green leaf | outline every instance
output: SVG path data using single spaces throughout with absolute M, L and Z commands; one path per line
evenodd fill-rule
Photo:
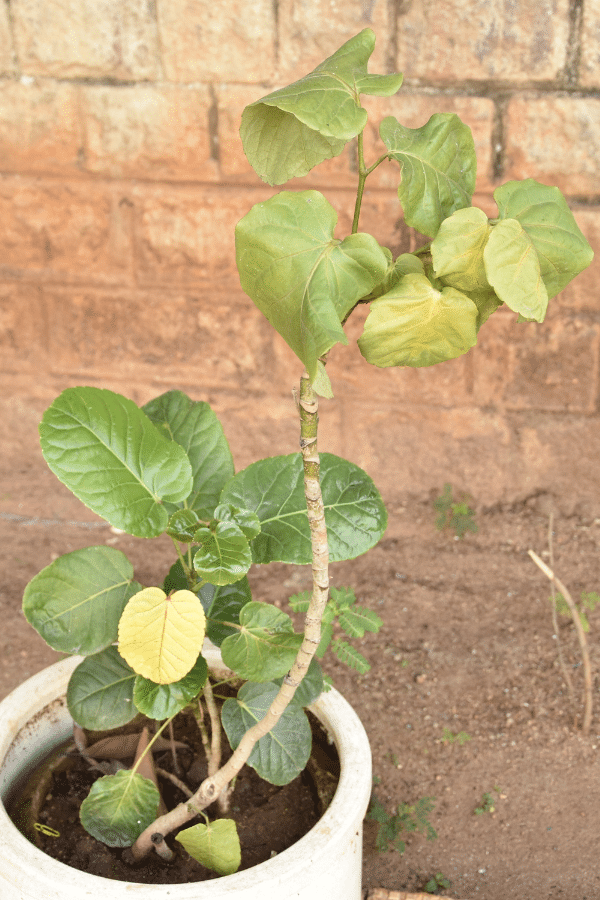
M 153 822 L 157 815 L 160 796 L 158 790 L 152 781 L 128 770 L 122 770 L 113 775 L 105 776 L 94 782 L 89 794 L 81 804 L 80 817 L 83 827 L 95 838 L 110 847 L 130 847 L 143 831 Z
M 379 367 L 400 366 L 424 367 L 455 358 L 465 353 L 476 343 L 478 310 L 474 302 L 464 294 L 451 287 L 438 291 L 424 275 L 410 274 L 402 277 L 396 287 L 373 302 L 361 338 L 357 341 L 360 351 L 367 361 Z
M 368 121 L 366 112 L 359 104 L 360 93 L 389 97 L 398 91 L 402 83 L 402 75 L 368 75 L 367 64 L 375 45 L 375 35 L 371 29 L 364 29 L 302 79 L 274 92 L 245 108 L 242 116 L 240 134 L 245 154 L 258 175 L 270 185 L 281 184 L 293 177 L 303 176 L 319 163 L 340 154 L 346 143 L 362 131 Z
M 442 222 L 439 230 L 431 245 L 431 251 L 435 273 L 447 285 L 466 293 L 490 291 L 490 287 L 486 275 L 483 259 L 483 251 L 492 229 L 487 217 L 483 211 L 474 207 L 458 210 Z
M 237 629 L 225 623 L 238 624 L 241 610 L 252 598 L 248 580 L 246 576 L 232 585 L 216 586 L 206 584 L 200 589 L 199 594 L 207 615 L 207 637 L 219 648 L 227 636 L 237 633 Z
M 241 530 L 247 539 L 251 540 L 259 534 L 261 529 L 260 522 L 257 517 L 252 511 L 244 509 L 239 509 L 229 504 L 219 504 L 215 510 L 214 515 L 214 520 L 225 522 L 234 522 Z
M 154 537 L 165 531 L 168 519 L 165 503 L 175 504 L 189 496 L 192 486 L 192 474 L 189 459 L 182 448 L 164 438 L 149 419 L 131 400 L 107 390 L 90 387 L 79 387 L 66 389 L 45 412 L 40 427 L 42 452 L 50 469 L 83 503 L 114 526 L 138 537 Z
M 236 260 L 243 289 L 304 364 L 312 380 L 317 379 L 317 359 L 337 343 L 348 344 L 341 322 L 354 305 L 382 280 L 387 268 L 387 257 L 372 236 L 364 234 L 352 234 L 341 241 L 333 237 L 338 214 L 318 191 L 283 192 L 255 206 L 236 225 Z
M 180 509 L 170 516 L 166 530 L 168 535 L 182 542 L 191 543 L 195 533 L 201 523 L 196 512 L 189 509 Z
M 133 580 L 133 567 L 123 553 L 111 547 L 98 546 L 85 548 L 63 555 L 39 572 L 26 587 L 23 600 L 23 611 L 27 620 L 52 648 L 60 652 L 87 655 L 95 654 L 116 641 L 119 619 L 127 600 L 142 587 Z
M 199 655 L 197 660 L 192 669 L 181 680 L 167 684 L 158 684 L 139 675 L 135 679 L 133 698 L 136 708 L 149 718 L 160 721 L 172 717 L 190 703 L 199 693 L 205 685 L 208 678 L 208 665 L 203 656 Z
M 138 714 L 133 702 L 133 691 L 136 674 L 120 655 L 113 645 L 98 653 L 88 657 L 82 661 L 72 674 L 67 688 L 67 706 L 72 717 L 81 727 L 97 731 L 120 727 L 133 719 Z
M 212 523 L 210 528 L 202 528 L 197 530 L 194 536 L 194 541 L 200 545 L 194 556 L 194 568 L 202 578 L 212 584 L 219 585 L 234 583 L 244 576 L 252 563 L 252 553 L 246 536 L 240 527 L 233 521 L 225 521 Z
M 233 458 L 221 424 L 207 402 L 193 401 L 183 392 L 174 390 L 165 393 L 146 404 L 142 409 L 155 424 L 160 432 L 183 448 L 191 463 L 193 482 L 190 495 L 185 498 L 187 507 L 195 511 L 201 519 L 209 519 L 212 515 L 222 488 L 234 472 Z
M 331 645 L 331 649 L 340 661 L 352 668 L 360 674 L 365 674 L 369 671 L 371 667 L 365 657 L 353 647 L 345 641 L 337 639 Z
M 286 674 L 292 666 L 302 641 L 302 635 L 294 634 L 292 621 L 288 615 L 270 604 L 252 601 L 242 609 L 239 617 L 240 629 L 234 634 L 224 639 L 221 645 L 221 652 L 224 663 L 242 678 L 258 682 L 266 682 Z
M 356 597 L 352 588 L 344 587 L 339 588 L 331 586 L 330 592 L 331 602 L 337 614 L 352 607 L 356 604 Z
M 488 279 L 500 299 L 504 301 L 509 308 L 526 318 L 540 322 L 544 320 L 548 303 L 548 295 L 541 274 L 538 256 L 531 240 L 517 219 L 504 219 L 493 227 L 484 251 L 484 261 Z
M 167 596 L 159 587 L 149 587 L 139 592 L 130 599 L 121 617 L 118 630 L 119 652 L 138 674 L 159 684 L 168 684 L 182 679 L 194 666 L 205 637 L 205 614 L 199 598 L 189 590 L 181 590 Z
M 220 819 L 207 824 L 200 823 L 179 832 L 175 837 L 183 846 L 188 854 L 204 866 L 222 876 L 230 875 L 238 870 L 241 862 L 241 848 L 236 823 L 231 819 Z
M 557 187 L 549 187 L 530 178 L 523 181 L 511 181 L 496 189 L 494 195 L 501 219 L 516 219 L 527 233 L 537 253 L 541 273 L 549 298 L 553 297 L 591 263 L 594 255 L 587 241 L 581 232 L 563 195 Z
M 317 660 L 313 657 L 306 673 L 295 693 L 292 702 L 301 707 L 306 707 L 316 701 L 323 691 L 324 683 L 324 676 L 320 665 Z M 278 687 L 282 686 L 284 676 L 274 680 Z
M 234 476 L 222 494 L 221 501 L 253 509 L 261 522 L 261 532 L 252 543 L 253 562 L 258 563 L 277 561 L 300 564 L 310 564 L 312 560 L 310 534 L 304 492 L 304 479 L 302 458 L 299 453 L 269 458 L 256 462 Z M 387 524 L 387 514 L 380 495 L 369 476 L 361 469 L 348 461 L 324 452 L 320 457 L 320 479 L 324 503 L 330 556 L 332 562 L 355 558 L 375 545 L 384 532 Z
M 377 633 L 383 624 L 381 618 L 373 611 L 367 608 L 359 606 L 353 606 L 352 609 L 348 609 L 340 613 L 338 621 L 343 630 L 351 637 L 363 637 L 366 631 Z
M 428 236 L 435 237 L 443 220 L 458 209 L 470 206 L 475 187 L 476 159 L 474 144 L 470 129 L 454 114 L 434 114 L 424 126 L 414 129 L 403 126 L 394 117 L 387 117 L 381 122 L 380 131 L 381 138 L 390 151 L 389 156 L 399 162 L 402 168 L 398 195 L 403 208 L 406 223 Z
M 309 759 L 312 745 L 312 735 L 309 722 L 303 710 L 295 704 L 289 704 L 272 730 L 255 744 L 247 762 L 265 780 L 278 786 L 289 783 L 302 772 Z M 239 691 L 236 699 L 226 699 L 222 709 L 222 723 L 232 748 L 235 749 L 248 729 L 264 718 L 279 690 L 278 686 L 271 683 L 255 684 L 248 682 Z

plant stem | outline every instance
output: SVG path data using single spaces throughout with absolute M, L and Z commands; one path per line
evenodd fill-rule
M 554 573 L 533 551 L 529 549 L 528 554 L 549 580 L 554 582 L 564 597 L 571 613 L 581 649 L 584 673 L 584 714 L 581 733 L 585 736 L 589 735 L 592 715 L 592 678 L 589 651 L 587 641 L 578 610 L 568 589 Z
M 215 801 L 238 773 L 247 760 L 256 743 L 274 727 L 291 701 L 307 670 L 320 642 L 322 616 L 327 603 L 329 587 L 329 558 L 324 509 L 319 476 L 320 468 L 317 444 L 318 414 L 318 400 L 307 373 L 302 373 L 298 405 L 300 417 L 300 443 L 304 468 L 304 486 L 311 537 L 313 588 L 310 604 L 305 619 L 304 638 L 293 665 L 265 716 L 245 733 L 229 760 L 217 771 L 205 779 L 192 797 L 165 815 L 158 818 L 140 835 L 130 850 L 134 860 L 141 860 L 152 848 L 158 849 L 152 838 L 157 835 L 164 836 L 186 823 Z
M 557 644 L 557 652 L 560 668 L 568 690 L 572 704 L 575 700 L 572 681 L 564 660 L 562 652 L 562 647 L 559 632 L 559 628 L 556 605 L 556 588 L 553 580 L 551 580 L 551 590 L 552 620 L 555 637 Z M 553 514 L 549 513 L 548 540 L 550 569 L 554 570 L 553 539 Z
M 388 154 L 382 155 L 374 164 L 367 168 L 364 161 L 363 136 L 362 132 L 358 134 L 357 143 L 358 167 L 359 175 L 352 229 L 352 234 L 357 233 L 364 188 L 367 176 L 378 166 L 385 160 L 388 159 Z

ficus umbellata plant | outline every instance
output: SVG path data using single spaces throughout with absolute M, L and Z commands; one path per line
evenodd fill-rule
M 317 451 L 318 396 L 334 397 L 325 362 L 332 348 L 348 343 L 343 326 L 358 304 L 370 304 L 359 347 L 366 362 L 378 366 L 429 366 L 463 355 L 476 343 L 479 327 L 504 304 L 523 321 L 543 322 L 549 300 L 592 261 L 592 253 L 560 191 L 532 180 L 508 182 L 494 192 L 499 214 L 492 219 L 472 204 L 477 160 L 471 131 L 455 114 L 434 114 L 424 126 L 413 129 L 388 116 L 378 129 L 387 152 L 371 163 L 364 160 L 363 133 L 368 119 L 361 96 L 393 96 L 401 87 L 402 75 L 367 73 L 376 36 L 366 28 L 302 79 L 246 107 L 239 131 L 247 158 L 262 179 L 273 186 L 305 174 L 355 141 L 357 160 L 357 192 L 351 234 L 334 238 L 338 213 L 317 190 L 283 191 L 254 206 L 236 226 L 236 259 L 242 287 L 297 356 L 303 367 L 297 399 L 301 451 L 259 460 L 236 474 L 223 428 L 209 405 L 173 389 L 140 407 L 124 396 L 94 387 L 68 388 L 46 410 L 40 428 L 42 452 L 51 470 L 85 504 L 115 528 L 147 540 L 166 533 L 174 544 L 173 564 L 161 586 L 140 586 L 124 553 L 107 545 L 91 547 L 62 555 L 34 577 L 25 590 L 24 613 L 53 649 L 85 657 L 71 677 L 66 701 L 77 725 L 95 731 L 122 726 L 140 713 L 161 723 L 148 748 L 182 708 L 201 708 L 209 754 L 209 774 L 184 803 L 160 815 L 157 782 L 139 773 L 147 748 L 133 767 L 98 779 L 81 808 L 81 821 L 93 836 L 111 846 L 129 847 L 137 860 L 153 849 L 168 859 L 174 851 L 164 839 L 180 828 L 176 838 L 196 859 L 224 875 L 236 870 L 241 856 L 234 823 L 224 816 L 209 822 L 205 810 L 220 798 L 223 811 L 235 776 L 245 762 L 273 784 L 284 784 L 302 772 L 311 752 L 311 730 L 304 710 L 324 688 L 318 661 L 331 639 L 335 618 L 351 637 L 379 630 L 379 617 L 357 604 L 350 589 L 330 588 L 329 562 L 355 558 L 376 544 L 388 522 L 382 498 L 368 475 L 350 461 Z M 424 237 L 423 247 L 397 257 L 358 227 L 366 178 L 386 159 L 398 163 L 398 194 L 405 222 Z M 275 562 L 312 566 L 313 590 L 291 601 L 306 616 L 303 632 L 296 633 L 291 617 L 273 605 L 252 599 L 247 577 L 251 565 Z M 220 648 L 224 663 L 245 683 L 218 708 L 202 651 L 205 635 Z M 219 716 L 233 752 L 223 765 L 207 733 L 220 731 Z M 332 644 L 338 655 L 359 669 L 369 665 L 347 641 Z

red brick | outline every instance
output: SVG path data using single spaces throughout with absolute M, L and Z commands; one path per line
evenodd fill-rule
M 26 272 L 41 274 L 45 280 L 68 279 L 111 281 L 129 277 L 130 261 L 126 218 L 128 206 L 119 204 L 120 195 L 107 190 L 101 185 L 78 182 L 27 180 L 20 178 L 4 178 L 0 183 L 0 271 L 9 274 Z
M 555 96 L 517 95 L 509 103 L 506 126 L 506 151 L 504 176 L 506 180 L 532 177 L 545 183 L 558 186 L 566 195 L 598 195 L 598 158 L 600 151 L 600 100 L 590 97 L 584 98 Z
M 468 5 L 460 0 L 444 0 L 434 3 L 422 0 L 402 5 L 406 12 L 398 16 L 398 41 L 397 70 L 402 71 L 407 79 L 424 79 L 436 83 L 464 83 L 465 78 L 471 80 L 541 81 L 556 78 L 564 67 L 569 29 L 569 0 L 526 0 L 518 4 L 508 4 L 501 0 L 473 0 Z
M 3 372 L 20 372 L 37 373 L 44 370 L 47 363 L 46 344 L 46 320 L 40 286 L 32 284 L 0 284 L 0 357 Z
M 1 167 L 4 172 L 27 172 L 80 174 L 79 155 L 82 139 L 79 117 L 77 87 L 53 81 L 32 79 L 18 82 L 8 80 L 0 85 L 0 120 L 2 124 L 0 135 L 0 151 Z
M 82 87 L 82 112 L 85 128 L 85 168 L 89 171 L 114 177 L 190 180 L 216 180 L 219 176 L 217 164 L 211 157 L 211 153 L 208 119 L 211 102 L 208 87 L 201 86 L 191 89 L 183 87 L 164 87 L 155 84 L 140 86 Z
M 8 7 L 6 3 L 0 4 L 0 74 L 7 74 L 12 73 L 15 69 L 15 57 L 11 30 L 8 13 Z
M 589 87 L 600 87 L 600 0 L 586 0 L 583 9 L 583 23 L 581 39 L 582 49 L 580 67 L 580 81 L 582 85 Z
M 588 414 L 594 412 L 597 402 L 598 380 L 598 354 L 600 343 L 600 326 L 583 318 L 570 316 L 561 310 L 560 302 L 556 299 L 551 302 L 551 311 L 543 324 L 531 323 L 518 324 L 514 314 L 504 309 L 494 314 L 483 326 L 479 334 L 478 347 L 472 351 L 474 370 L 474 395 L 478 403 L 511 410 L 532 410 L 567 411 Z
M 82 77 L 109 77 L 127 80 L 141 80 L 159 76 L 158 43 L 157 25 L 146 0 L 79 0 L 66 9 L 63 0 L 17 0 L 11 4 L 13 25 L 19 62 L 23 71 L 35 75 L 47 75 L 65 78 Z
M 209 82 L 214 81 L 258 83 L 270 82 L 274 75 L 275 53 L 275 33 L 274 6 L 271 0 L 255 0 L 250 7 L 240 0 L 223 3 L 208 3 L 204 0 L 170 0 L 160 6 L 160 29 L 164 70 L 168 79 L 177 82 Z

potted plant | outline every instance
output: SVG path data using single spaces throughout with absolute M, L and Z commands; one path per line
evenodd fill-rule
M 329 562 L 353 558 L 373 547 L 386 529 L 386 510 L 370 477 L 351 462 L 318 451 L 318 397 L 334 397 L 325 364 L 331 348 L 348 342 L 342 326 L 359 304 L 371 304 L 358 347 L 367 362 L 377 366 L 428 366 L 463 355 L 476 343 L 478 328 L 504 303 L 523 321 L 543 322 L 549 299 L 591 262 L 592 252 L 559 190 L 530 180 L 506 183 L 494 192 L 499 215 L 492 219 L 471 204 L 475 183 L 476 159 L 471 131 L 455 114 L 435 114 L 422 128 L 408 128 L 389 116 L 379 125 L 386 152 L 369 165 L 364 160 L 363 132 L 368 119 L 360 95 L 393 96 L 401 87 L 402 75 L 370 75 L 366 69 L 376 39 L 366 28 L 300 81 L 270 94 L 244 109 L 240 131 L 245 153 L 260 177 L 273 186 L 305 174 L 356 139 L 358 184 L 351 234 L 335 239 L 336 211 L 319 191 L 283 191 L 254 206 L 236 227 L 236 260 L 243 288 L 304 365 L 297 397 L 301 452 L 259 460 L 236 474 L 222 427 L 208 405 L 171 390 L 140 408 L 123 396 L 93 387 L 67 388 L 45 412 L 40 428 L 42 452 L 51 470 L 83 502 L 114 527 L 144 540 L 167 534 L 174 546 L 174 562 L 162 586 L 140 586 L 125 555 L 105 545 L 62 555 L 31 580 L 24 595 L 24 615 L 50 645 L 73 657 L 60 665 L 60 684 L 71 716 L 79 726 L 96 731 L 127 723 L 140 713 L 162 724 L 140 747 L 134 766 L 97 779 L 80 809 L 83 826 L 99 841 L 126 849 L 134 863 L 155 852 L 169 860 L 179 847 L 224 877 L 201 885 L 177 887 L 178 897 L 263 896 L 266 888 L 250 889 L 236 874 L 240 853 L 235 827 L 225 812 L 234 779 L 245 762 L 271 783 L 282 784 L 301 773 L 310 755 L 310 728 L 303 708 L 327 700 L 318 659 L 328 646 L 357 669 L 365 662 L 345 640 L 331 642 L 335 619 L 351 636 L 378 630 L 381 621 L 346 589 L 330 589 Z M 164 811 L 150 761 L 152 744 L 181 710 L 199 701 L 211 728 L 200 722 L 209 751 L 209 773 L 184 802 Z M 406 223 L 428 238 L 421 248 L 395 258 L 370 235 L 358 230 L 365 180 L 385 159 L 399 163 L 399 196 Z M 292 608 L 305 615 L 302 633 L 283 610 L 251 598 L 246 575 L 251 565 L 276 561 L 312 567 L 313 587 L 309 595 L 292 598 Z M 244 684 L 218 709 L 203 648 L 206 635 L 220 650 L 222 662 Z M 309 882 L 310 865 L 291 894 L 278 867 L 270 897 L 325 897 L 342 884 L 320 873 L 323 894 Z M 326 855 L 361 858 L 356 846 L 369 793 L 358 789 L 358 822 L 347 850 Z M 222 765 L 212 740 L 223 725 L 233 753 Z M 360 897 L 360 874 L 345 880 L 344 898 Z M 102 897 L 103 885 L 93 878 L 88 892 Z M 168 896 L 155 885 L 138 897 Z M 205 811 L 219 801 L 220 809 L 210 822 Z M 316 829 L 311 854 L 326 838 Z M 106 896 L 121 897 L 113 881 Z

